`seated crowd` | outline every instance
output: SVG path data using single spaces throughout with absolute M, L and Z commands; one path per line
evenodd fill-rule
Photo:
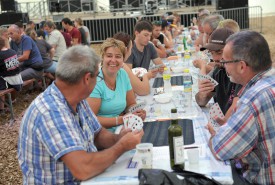
M 40 30 L 34 30 L 31 25 L 24 31 L 16 24 L 12 25 L 6 30 L 1 28 L 0 46 L 1 50 L 0 70 L 0 89 L 12 87 L 20 89 L 20 83 L 25 80 L 34 78 L 40 79 L 45 72 L 55 76 L 54 82 L 32 102 L 23 117 L 19 133 L 18 152 L 18 160 L 23 173 L 23 184 L 56 184 L 77 183 L 95 176 L 102 172 L 107 168 L 123 153 L 134 148 L 140 142 L 143 135 L 143 130 L 133 132 L 123 127 L 119 133 L 114 133 L 119 125 L 123 125 L 123 117 L 132 106 L 136 104 L 135 95 L 144 96 L 150 94 L 150 85 L 149 81 L 164 72 L 165 65 L 162 59 L 176 54 L 176 40 L 188 29 L 181 25 L 180 17 L 177 13 L 166 14 L 158 21 L 139 20 L 134 27 L 134 39 L 128 33 L 120 32 L 116 33 L 112 38 L 108 38 L 101 44 L 100 57 L 88 46 L 91 39 L 89 31 L 80 18 L 75 19 L 74 23 L 68 18 L 64 18 L 61 22 L 62 26 L 66 31 L 62 31 L 51 21 L 44 22 Z M 201 8 L 189 29 L 190 37 L 189 44 L 193 45 L 195 51 L 207 53 L 211 60 L 194 59 L 194 67 L 199 68 L 200 73 L 211 77 L 219 83 L 215 86 L 209 79 L 199 80 L 198 85 L 199 89 L 195 95 L 195 99 L 198 105 L 204 107 L 212 100 L 220 106 L 225 118 L 214 118 L 221 126 L 219 130 L 214 130 L 211 124 L 206 124 L 211 136 L 208 144 L 214 156 L 219 160 L 232 160 L 240 168 L 243 184 L 273 184 L 275 165 L 274 159 L 275 105 L 275 75 L 267 42 L 259 33 L 252 31 L 241 31 L 237 22 L 231 19 L 224 19 L 222 15 L 212 14 L 207 10 Z M 142 76 L 132 73 L 134 68 L 145 68 L 147 73 Z M 139 110 L 133 113 L 144 120 L 146 116 L 146 110 Z M 16 78 L 18 83 L 10 83 L 9 78 Z M 153 65 L 160 65 L 160 68 L 152 68 Z

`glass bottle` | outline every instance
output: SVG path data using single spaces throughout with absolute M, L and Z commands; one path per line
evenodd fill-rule
M 168 138 L 170 157 L 170 164 L 172 170 L 177 171 L 180 169 L 184 169 L 184 150 L 183 146 L 184 144 L 183 140 L 182 127 L 178 124 L 177 115 L 177 109 L 171 109 L 171 119 L 172 117 L 171 123 L 168 129 Z

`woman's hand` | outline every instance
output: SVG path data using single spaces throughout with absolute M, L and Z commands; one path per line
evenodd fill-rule
M 142 110 L 138 110 L 133 113 L 134 114 L 138 116 L 144 121 L 146 117 L 146 112 L 143 108 Z

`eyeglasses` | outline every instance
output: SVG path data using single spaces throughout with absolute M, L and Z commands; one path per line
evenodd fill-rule
M 162 21 L 153 21 L 152 24 L 155 25 L 162 25 Z
M 225 64 L 230 63 L 236 63 L 241 61 L 243 61 L 238 59 L 236 60 L 229 60 L 227 61 L 223 59 L 222 58 L 220 62 L 223 67 L 224 67 Z

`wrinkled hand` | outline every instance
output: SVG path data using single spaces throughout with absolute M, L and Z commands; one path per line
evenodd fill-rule
M 217 133 L 216 132 L 213 127 L 211 123 L 209 122 L 205 127 L 209 132 L 211 135 L 212 136 L 213 136 Z
M 197 59 L 193 61 L 193 62 L 194 67 L 201 69 L 202 67 L 207 65 L 206 61 L 205 60 Z
M 211 92 L 213 91 L 215 87 L 214 85 L 210 80 L 206 79 L 201 79 L 203 80 L 199 80 L 199 86 L 198 84 L 199 90 L 199 92 L 202 93 L 206 93 L 206 94 Z
M 148 71 L 151 72 L 152 76 L 151 74 L 152 78 L 155 78 L 158 73 L 159 70 L 158 69 L 155 69 Z
M 163 67 L 158 68 L 159 73 L 163 73 L 164 71 L 165 65 L 161 66 Z
M 146 112 L 143 108 L 142 110 L 138 110 L 133 113 L 134 114 L 138 116 L 144 121 L 144 120 L 146 117 Z
M 123 126 L 122 129 L 121 129 L 119 134 L 118 135 L 119 139 L 120 139 L 129 132 L 132 132 L 131 128 L 124 129 L 126 128 Z
M 214 120 L 220 125 L 224 125 L 226 122 L 225 116 L 224 118 L 216 117 L 218 116 L 214 117 Z
M 141 141 L 141 139 L 144 134 L 143 128 L 142 130 L 133 132 L 128 132 L 124 135 L 123 135 L 119 141 L 124 148 L 125 151 L 127 151 L 135 148 L 137 144 L 139 144 Z

